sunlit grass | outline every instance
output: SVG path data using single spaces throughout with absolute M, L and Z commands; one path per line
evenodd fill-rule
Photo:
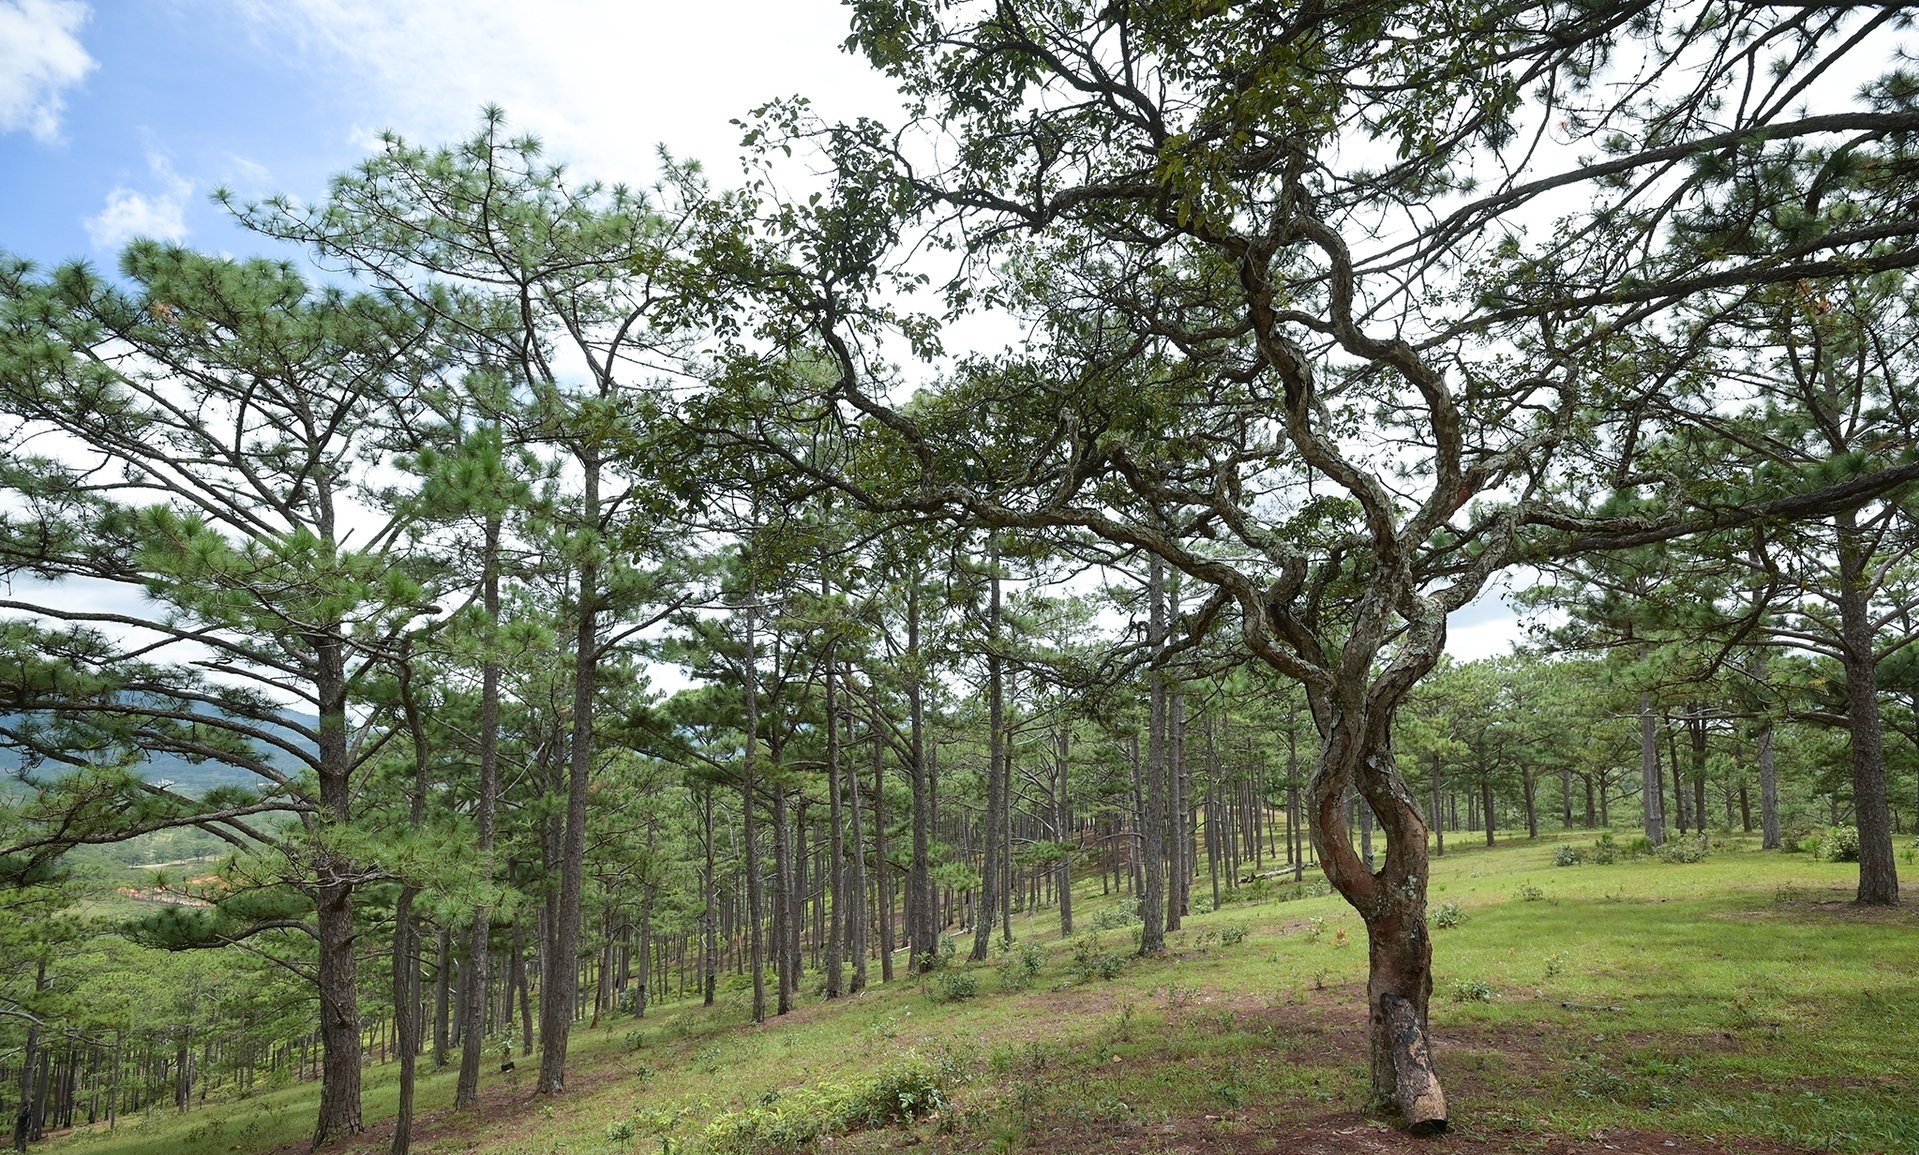
M 576 1032 L 569 1094 L 544 1102 L 531 1096 L 532 1062 L 508 1077 L 486 1068 L 491 1094 L 478 1120 L 451 1116 L 452 1073 L 423 1077 L 417 1151 L 592 1155 L 693 1147 L 716 1116 L 824 1084 L 855 1085 L 882 1065 L 915 1064 L 936 1072 L 948 1088 L 945 1108 L 914 1126 L 939 1133 L 942 1150 L 1046 1150 L 1050 1134 L 1195 1117 L 1223 1128 L 1357 1109 L 1365 1098 L 1362 990 L 1366 953 L 1363 923 L 1334 896 L 1278 900 L 1288 885 L 1186 920 L 1162 959 L 1135 960 L 1135 927 L 1121 926 L 1060 939 L 1053 909 L 1016 921 L 1016 933 L 1045 952 L 1038 975 L 1022 990 L 1007 990 L 1005 954 L 969 967 L 979 993 L 966 1001 L 935 1001 L 936 982 L 904 978 L 851 999 L 827 1005 L 809 974 L 796 1015 L 751 1025 L 744 979 L 731 976 L 715 1009 L 682 1002 Z M 1623 1127 L 1735 1141 L 1743 1136 L 1848 1152 L 1919 1152 L 1919 1126 L 1906 1106 L 1912 1022 L 1919 1021 L 1919 919 L 1851 909 L 1856 867 L 1758 851 L 1753 840 L 1721 839 L 1706 862 L 1553 866 L 1556 844 L 1590 845 L 1586 833 L 1486 848 L 1456 844 L 1432 864 L 1431 901 L 1457 903 L 1465 921 L 1435 934 L 1434 1033 L 1457 1127 L 1468 1133 L 1577 1135 Z M 189 1150 L 262 1151 L 301 1139 L 312 1126 L 311 1085 L 122 1126 L 118 1135 L 65 1141 L 59 1149 L 131 1155 Z M 368 1069 L 367 1119 L 378 1126 L 392 1114 L 394 1067 Z M 1073 982 L 1075 950 L 1126 958 L 1114 977 Z M 1081 928 L 1119 904 L 1093 887 L 1075 897 Z M 900 1137 L 881 1132 L 836 1139 L 840 1149 L 889 1151 Z M 385 1151 L 384 1131 L 342 1150 Z

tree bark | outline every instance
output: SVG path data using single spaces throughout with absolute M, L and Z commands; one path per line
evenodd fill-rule
M 745 741 L 741 790 L 745 847 L 749 957 L 753 989 L 752 1020 L 757 1024 L 766 1018 L 765 948 L 763 933 L 764 900 L 756 783 L 758 735 L 757 645 L 754 601 L 757 592 L 749 581 L 745 614 L 745 654 L 742 666 L 745 713 Z
M 486 623 L 485 651 L 482 668 L 478 795 L 476 801 L 477 847 L 484 870 L 491 870 L 498 788 L 498 755 L 501 700 L 501 666 L 496 646 L 501 604 L 498 564 L 501 520 L 496 514 L 487 519 L 483 555 L 482 597 Z M 468 940 L 468 964 L 462 969 L 459 998 L 464 1021 L 481 1025 L 464 1036 L 454 1102 L 456 1110 L 476 1105 L 484 1041 L 485 1004 L 490 956 L 490 904 L 481 901 L 474 906 Z
M 1140 951 L 1141 955 L 1163 953 L 1166 916 L 1165 887 L 1166 870 L 1164 840 L 1166 821 L 1166 739 L 1168 707 L 1166 677 L 1156 665 L 1148 669 L 1149 691 L 1148 747 L 1142 775 L 1139 851 L 1141 886 L 1139 913 L 1142 921 Z M 1164 564 L 1156 555 L 1149 562 L 1148 588 L 1149 608 L 1149 645 L 1156 653 L 1166 640 Z
M 567 803 L 561 858 L 561 875 L 554 952 L 542 977 L 541 1022 L 541 1055 L 537 1092 L 549 1095 L 563 1092 L 569 1037 L 578 990 L 578 955 L 582 932 L 587 810 L 594 743 L 594 705 L 598 659 L 598 564 L 590 553 L 578 566 L 578 608 Z M 596 532 L 599 526 L 599 460 L 585 454 L 582 508 L 584 525 Z
M 1057 734 L 1057 780 L 1055 796 L 1055 828 L 1061 847 L 1057 864 L 1060 932 L 1063 939 L 1073 933 L 1072 888 L 1072 862 L 1074 847 L 1069 793 L 1070 727 L 1062 718 Z
M 364 1130 L 361 1103 L 361 1041 L 358 1008 L 352 880 L 357 872 L 326 840 L 324 825 L 347 823 L 351 804 L 346 706 L 347 688 L 343 641 L 331 631 L 316 638 L 316 695 L 319 701 L 318 744 L 319 782 L 323 820 L 320 845 L 314 850 L 317 962 L 316 966 L 322 1049 L 322 1083 L 318 1116 L 312 1146 L 318 1148 L 334 1140 L 353 1137 Z
M 1643 823 L 1645 837 L 1652 846 L 1660 846 L 1665 842 L 1663 808 L 1663 776 L 1658 747 L 1657 725 L 1650 692 L 1642 691 L 1639 696 Z
M 1849 512 L 1834 518 L 1838 531 L 1839 578 L 1837 600 L 1841 621 L 1842 663 L 1845 673 L 1856 827 L 1859 833 L 1860 875 L 1855 902 L 1862 905 L 1898 905 L 1900 897 L 1893 847 L 1877 687 L 1875 641 L 1869 606 L 1867 568 L 1871 560 L 1871 546 L 1862 541 L 1855 514 Z
M 913 853 L 907 880 L 907 940 L 911 955 L 909 965 L 916 972 L 928 971 L 939 963 L 937 900 L 932 874 L 931 839 L 933 816 L 933 786 L 925 741 L 920 643 L 921 611 L 918 573 L 914 573 L 908 590 L 907 631 L 909 738 L 913 799 L 912 838 Z M 891 922 L 890 908 L 885 914 L 887 925 Z
M 826 921 L 825 996 L 829 1000 L 841 997 L 844 984 L 845 913 L 848 906 L 844 808 L 841 791 L 840 740 L 836 647 L 829 642 L 824 667 L 824 701 L 826 736 L 826 774 L 829 805 L 829 832 L 828 865 L 825 881 L 829 914 Z M 823 595 L 830 593 L 823 566 L 821 581 Z
M 1381 996 L 1381 1007 L 1392 1041 L 1395 1069 L 1395 1102 L 1408 1129 L 1413 1135 L 1426 1136 L 1441 1134 L 1447 1129 L 1448 1115 L 1445 1097 L 1435 1074 L 1421 1017 L 1413 1004 L 1402 996 L 1390 992 Z
M 988 955 L 994 924 L 1002 904 L 1011 905 L 1005 886 L 1006 871 L 1002 859 L 1005 848 L 1002 832 L 1006 817 L 1007 784 L 1006 745 L 1004 726 L 1004 675 L 1000 651 L 1001 592 L 996 548 L 988 559 L 994 570 L 989 576 L 987 678 L 989 753 L 983 856 L 979 904 L 975 912 L 974 939 L 970 957 L 973 962 L 985 961 Z

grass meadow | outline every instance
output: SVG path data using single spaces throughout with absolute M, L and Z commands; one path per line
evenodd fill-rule
M 576 1031 L 568 1093 L 546 1100 L 532 1095 L 532 1064 L 488 1077 L 478 1112 L 451 1113 L 452 1072 L 422 1077 L 413 1151 L 438 1155 L 606 1155 L 817 1150 L 1018 1152 L 1401 1151 L 1918 1152 L 1919 918 L 1912 909 L 1864 912 L 1849 905 L 1856 867 L 1758 849 L 1756 839 L 1720 838 L 1705 861 L 1554 865 L 1563 845 L 1590 851 L 1591 832 L 1485 847 L 1454 845 L 1432 865 L 1436 982 L 1430 1019 L 1454 1128 L 1440 1140 L 1412 1140 L 1365 1116 L 1364 929 L 1358 917 L 1322 887 L 1265 881 L 1238 889 L 1218 911 L 1188 916 L 1163 957 L 1142 961 L 1119 899 L 1083 887 L 1076 897 L 1077 934 L 1063 939 L 1050 908 L 1015 922 L 1017 942 L 981 965 L 953 962 L 927 978 L 895 981 L 828 1004 L 811 974 L 794 1014 L 751 1025 L 745 977 L 731 975 L 715 1008 L 673 1003 Z M 50 1145 L 60 1155 L 299 1151 L 311 1129 L 315 1089 L 308 1084 L 76 1133 Z M 334 1150 L 386 1152 L 396 1091 L 391 1063 L 367 1069 L 367 1136 Z M 1901 870 L 1913 877 L 1915 852 L 1901 839 Z M 1203 881 L 1193 901 L 1212 905 Z

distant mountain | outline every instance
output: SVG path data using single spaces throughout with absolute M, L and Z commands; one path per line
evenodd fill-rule
M 194 762 L 174 753 L 150 751 L 138 769 L 143 780 L 156 784 L 167 782 L 182 792 L 197 795 L 219 786 L 256 786 L 262 783 L 260 777 L 249 770 L 212 759 Z M 301 768 L 300 760 L 278 747 L 261 746 L 266 762 L 278 769 L 293 773 Z M 22 759 L 18 750 L 0 747 L 0 775 L 9 775 L 20 768 Z M 317 724 L 317 716 L 288 710 L 283 715 L 291 724 L 311 728 Z M 0 715 L 0 725 L 11 725 L 19 719 L 17 715 Z M 58 771 L 53 764 L 47 762 L 41 769 Z M 301 742 L 289 732 L 288 737 Z

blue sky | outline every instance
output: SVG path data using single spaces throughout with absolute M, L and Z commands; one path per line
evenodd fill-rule
M 214 187 L 228 185 L 244 198 L 279 192 L 317 198 L 328 178 L 363 157 L 386 128 L 423 143 L 447 143 L 470 131 L 487 102 L 504 105 L 514 126 L 545 138 L 553 155 L 589 175 L 643 185 L 651 179 L 660 142 L 729 176 L 737 133 L 727 122 L 770 97 L 804 91 L 829 113 L 886 115 L 892 107 L 883 84 L 836 47 L 846 34 L 846 16 L 834 0 L 747 0 L 702 6 L 659 0 L 445 0 L 0 0 L 0 247 L 43 263 L 79 256 L 106 264 L 132 235 L 152 235 L 234 254 L 261 251 L 265 243 L 233 226 L 207 198 Z

